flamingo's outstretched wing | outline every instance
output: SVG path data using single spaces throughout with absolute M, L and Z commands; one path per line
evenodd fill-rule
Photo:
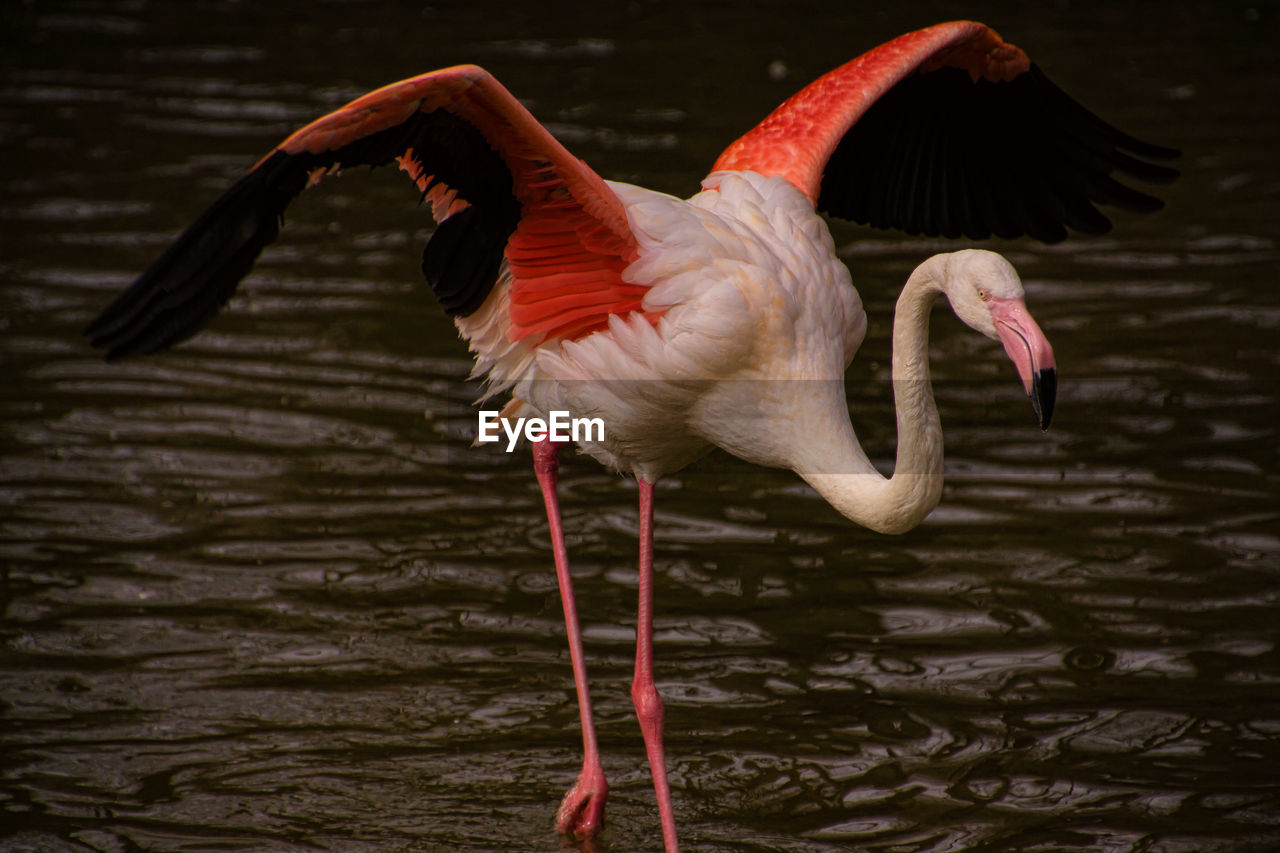
M 713 167 L 781 175 L 807 194 L 819 210 L 864 224 L 931 236 L 1012 237 L 1026 234 L 1049 243 L 1065 239 L 1068 227 L 1091 235 L 1107 232 L 1111 222 L 1093 205 L 1103 204 L 1140 212 L 1160 209 L 1162 201 L 1119 183 L 1113 173 L 1159 184 L 1174 179 L 1178 172 L 1146 161 L 1174 157 L 1177 151 L 1137 140 L 1102 121 L 1053 84 L 1022 52 L 982 24 L 960 20 L 905 34 L 826 74 L 792 97 L 724 152 Z
M 511 270 L 508 337 L 576 337 L 607 324 L 609 314 L 638 310 L 645 288 L 623 282 L 620 273 L 637 254 L 622 204 L 601 178 L 563 148 L 489 73 L 475 66 L 458 66 L 411 78 L 370 93 L 295 132 L 204 212 L 150 268 L 85 329 L 95 345 L 107 348 L 109 358 L 159 351 L 192 336 L 210 321 L 249 270 L 262 249 L 276 237 L 283 212 L 294 197 L 332 171 L 361 165 L 380 166 L 396 160 L 417 184 L 440 223 L 423 254 L 423 271 L 443 308 L 454 317 L 476 312 L 491 291 L 505 257 Z

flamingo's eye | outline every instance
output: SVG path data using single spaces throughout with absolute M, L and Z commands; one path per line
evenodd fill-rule
M 978 294 L 981 300 L 987 301 L 989 297 L 987 291 L 982 288 L 978 288 Z

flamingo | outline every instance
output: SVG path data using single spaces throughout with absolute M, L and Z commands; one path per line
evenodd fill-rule
M 902 533 L 917 525 L 939 501 L 943 479 L 942 429 L 932 395 L 927 348 L 930 309 L 941 294 L 964 324 L 1003 345 L 1045 430 L 1055 401 L 1056 369 L 1051 345 L 1027 309 L 1018 274 L 998 253 L 971 249 L 929 257 L 909 275 L 895 309 L 891 354 L 898 436 L 894 473 L 886 478 L 869 461 L 850 422 L 842 378 L 864 336 L 867 316 L 820 213 L 913 234 L 1062 240 L 1070 230 L 1099 235 L 1111 227 L 1096 203 L 1147 213 L 1163 203 L 1114 179 L 1113 172 L 1158 184 L 1178 173 L 1154 162 L 1178 152 L 1138 140 L 1106 124 L 1060 90 L 1017 48 L 980 23 L 959 20 L 905 34 L 844 64 L 802 89 L 724 151 L 697 193 L 687 200 L 603 179 L 572 155 L 491 75 L 473 64 L 446 68 L 379 88 L 294 132 L 241 178 L 85 330 L 110 359 L 161 351 L 191 336 L 209 322 L 277 233 L 284 209 L 298 193 L 345 167 L 396 163 L 414 181 L 438 223 L 422 257 L 422 273 L 476 358 L 473 376 L 485 379 L 485 397 L 507 394 L 503 417 L 536 416 L 557 410 L 603 418 L 604 438 L 579 441 L 579 450 L 639 482 L 639 597 L 632 695 L 654 781 L 665 850 L 679 850 L 663 747 L 664 707 L 653 677 L 653 484 L 718 447 L 753 463 L 793 469 L 842 515 L 877 532 Z M 544 439 L 532 443 L 535 474 L 545 503 L 581 718 L 584 765 L 556 815 L 560 833 L 588 840 L 602 828 L 608 789 L 599 754 L 556 488 L 561 444 Z

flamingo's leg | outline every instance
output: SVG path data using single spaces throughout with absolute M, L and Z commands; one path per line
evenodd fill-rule
M 560 515 L 556 489 L 559 464 L 557 443 L 544 439 L 532 443 L 536 475 L 540 486 L 547 514 L 559 587 L 562 601 L 583 734 L 584 762 L 579 778 L 566 794 L 557 813 L 556 824 L 558 831 L 582 839 L 594 837 L 603 828 L 608 786 L 601 762 L 595 732 L 581 636 Z
M 632 696 L 650 764 L 661 821 L 665 850 L 669 853 L 678 853 L 678 842 L 666 768 L 663 741 L 664 707 L 653 678 L 653 484 L 639 479 L 639 599 L 636 636 L 637 640 L 635 670 L 632 688 Z

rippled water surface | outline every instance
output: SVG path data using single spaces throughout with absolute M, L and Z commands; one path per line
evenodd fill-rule
M 5 3 L 0 40 L 0 530 L 0 849 L 46 851 L 561 850 L 551 817 L 580 763 L 580 735 L 545 523 L 527 454 L 467 448 L 476 426 L 467 352 L 419 280 L 418 256 L 431 222 L 396 174 L 351 174 L 302 199 L 234 303 L 205 333 L 165 356 L 106 365 L 78 334 L 83 325 L 230 182 L 293 127 L 378 84 L 469 60 L 490 67 L 561 139 L 605 176 L 688 195 L 720 149 L 806 80 L 896 33 L 962 15 L 989 21 L 1081 100 L 1136 135 L 1183 148 L 1183 176 L 1156 217 L 1117 215 L 1114 235 L 1049 246 L 1003 242 L 1057 351 L 1062 381 L 1055 427 L 1041 435 L 1000 350 L 939 311 L 932 338 L 949 478 L 942 506 L 915 532 L 886 538 L 848 524 L 792 475 L 713 455 L 658 487 L 657 665 L 678 823 L 688 850 L 1044 850 L 1177 851 L 1280 850 L 1280 533 L 1276 471 L 1280 98 L 1276 8 L 1233 4 L 874 4 L 632 4 L 427 7 L 409 3 L 83 2 Z M 582 458 L 564 464 L 565 514 L 612 797 L 602 851 L 659 850 L 653 795 L 629 695 L 636 586 L 635 487 Z M 871 313 L 871 332 L 848 377 L 854 422 L 875 460 L 893 458 L 887 327 L 897 290 L 914 264 L 947 244 L 837 224 L 833 231 Z

